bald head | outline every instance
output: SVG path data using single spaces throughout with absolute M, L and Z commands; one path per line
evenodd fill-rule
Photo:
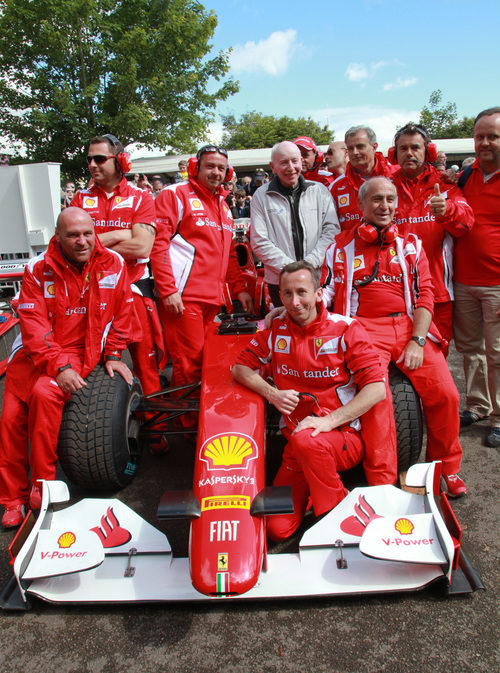
M 89 214 L 85 211 L 79 208 L 73 207 L 68 207 L 59 214 L 56 225 L 55 237 L 58 242 L 62 252 L 65 257 L 76 266 L 81 267 L 88 261 L 95 247 L 95 235 L 93 222 Z
M 392 182 L 386 178 L 382 177 L 376 177 L 367 180 L 362 184 L 359 190 L 358 197 L 359 205 L 365 221 L 380 228 L 388 226 L 393 219 L 396 206 L 397 196 L 396 188 Z
M 276 144 L 272 149 L 270 164 L 273 172 L 277 175 L 279 179 L 284 186 L 293 188 L 298 182 L 302 168 L 301 154 L 297 146 L 293 143 L 289 141 L 284 141 Z

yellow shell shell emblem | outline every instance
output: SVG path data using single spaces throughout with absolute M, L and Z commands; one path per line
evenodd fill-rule
M 229 467 L 246 467 L 248 460 L 257 456 L 257 452 L 256 447 L 252 439 L 246 436 L 235 433 L 218 435 L 209 439 L 202 449 L 201 456 L 209 465 L 213 469 L 223 469 Z
M 287 343 L 286 339 L 278 339 L 278 342 L 277 340 L 276 345 L 277 349 L 282 350 L 283 350 L 287 347 Z
M 74 533 L 68 531 L 60 535 L 57 541 L 60 548 L 68 548 L 72 546 L 76 541 L 76 537 Z
M 403 535 L 407 535 L 411 534 L 414 528 L 413 523 L 409 519 L 405 518 L 399 518 L 395 523 L 395 528 L 399 533 Z

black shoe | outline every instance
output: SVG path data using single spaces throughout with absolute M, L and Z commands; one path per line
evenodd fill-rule
M 487 436 L 485 442 L 486 446 L 495 448 L 500 447 L 500 427 L 493 427 Z
M 467 410 L 463 410 L 465 411 L 459 412 L 460 422 L 460 427 L 467 427 L 488 417 L 485 416 L 481 417 L 477 413 Z

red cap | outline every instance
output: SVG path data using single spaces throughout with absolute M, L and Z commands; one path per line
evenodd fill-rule
M 311 137 L 303 136 L 299 136 L 292 142 L 298 146 L 306 149 L 307 150 L 312 150 L 317 152 L 317 147 Z

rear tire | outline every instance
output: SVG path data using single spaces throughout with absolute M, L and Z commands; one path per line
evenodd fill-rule
M 392 363 L 389 368 L 389 385 L 392 393 L 395 423 L 396 423 L 398 467 L 398 473 L 405 471 L 412 465 L 418 461 L 421 451 L 423 440 L 423 417 L 420 399 L 409 379 Z
M 86 379 L 87 385 L 72 395 L 64 408 L 58 443 L 59 458 L 62 468 L 69 479 L 77 485 L 93 490 L 114 490 L 122 488 L 130 482 L 135 475 L 141 451 L 141 445 L 139 439 L 139 422 L 133 413 L 142 396 L 142 390 L 139 382 L 135 377 L 131 388 L 118 373 L 111 379 L 103 366 L 97 366 Z

